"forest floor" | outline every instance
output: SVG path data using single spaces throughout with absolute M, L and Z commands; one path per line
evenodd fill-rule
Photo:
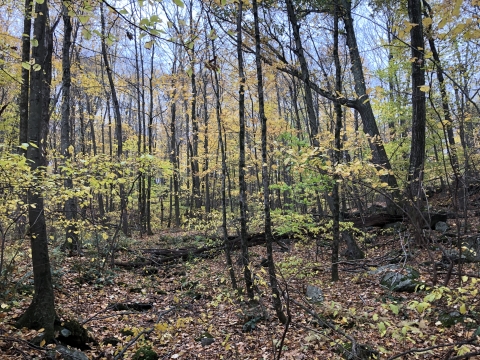
M 339 359 L 348 357 L 352 337 L 358 344 L 366 344 L 377 351 L 377 359 L 463 359 L 466 353 L 475 354 L 472 358 L 480 358 L 480 326 L 479 264 L 463 264 L 460 277 L 458 266 L 454 266 L 448 290 L 440 286 L 432 287 L 433 272 L 432 259 L 425 250 L 405 246 L 410 239 L 407 231 L 372 229 L 370 240 L 361 242 L 367 258 L 359 261 L 340 261 L 340 282 L 331 282 L 330 249 L 319 239 L 291 241 L 288 253 L 276 246 L 274 253 L 280 286 L 285 296 L 283 302 L 292 316 L 288 329 L 278 321 L 272 308 L 267 269 L 260 264 L 266 256 L 264 245 L 250 247 L 251 269 L 255 277 L 257 302 L 248 303 L 244 297 L 236 295 L 232 289 L 223 253 L 152 267 L 98 271 L 93 265 L 92 257 L 58 257 L 62 261 L 55 263 L 56 309 L 61 320 L 75 319 L 84 325 L 96 342 L 89 344 L 90 348 L 83 351 L 89 359 L 142 358 L 133 356 L 140 348 L 150 347 L 162 359 L 276 359 L 281 345 L 281 359 Z M 17 289 L 17 295 L 1 302 L 0 359 L 23 359 L 44 358 L 49 345 L 42 348 L 28 343 L 38 332 L 26 329 L 18 330 L 12 326 L 31 301 L 31 293 Z M 204 245 L 203 236 L 184 232 L 167 232 L 146 238 L 131 240 L 128 251 L 120 252 L 121 261 L 133 261 L 142 255 L 141 249 L 175 248 Z M 400 266 L 411 266 L 420 272 L 420 279 L 429 289 L 411 293 L 391 291 L 380 285 L 381 274 L 371 274 L 372 270 L 389 263 L 394 258 L 400 259 Z M 316 286 L 323 291 L 323 303 L 314 303 L 304 295 L 306 286 Z M 440 248 L 431 247 L 430 255 L 439 263 L 442 257 Z M 443 284 L 449 267 L 438 270 L 438 284 Z M 471 228 L 477 229 L 478 218 L 470 218 Z M 455 233 L 455 220 L 449 220 L 450 232 Z M 445 313 L 454 316 L 450 323 L 443 321 Z M 235 265 L 237 279 L 241 278 L 240 267 Z M 240 255 L 237 250 L 234 255 L 235 262 Z M 323 322 L 333 325 L 334 329 L 328 328 Z M 431 236 L 440 237 L 432 229 Z M 401 257 L 408 251 L 409 257 Z

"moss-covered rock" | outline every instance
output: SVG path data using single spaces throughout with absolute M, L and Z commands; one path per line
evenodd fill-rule
M 142 347 L 136 351 L 132 358 L 132 360 L 155 360 L 159 359 L 159 357 L 157 353 L 150 347 L 152 346 L 144 346 Z

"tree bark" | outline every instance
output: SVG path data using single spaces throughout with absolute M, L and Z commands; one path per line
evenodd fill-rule
M 255 37 L 255 54 L 257 81 L 258 100 L 259 110 L 259 115 L 261 123 L 261 141 L 262 163 L 262 176 L 264 211 L 264 224 L 270 284 L 272 293 L 272 302 L 278 318 L 280 322 L 284 324 L 287 322 L 287 318 L 282 308 L 281 296 L 276 275 L 275 265 L 273 257 L 273 238 L 271 225 L 270 199 L 268 165 L 267 135 L 267 118 L 265 114 L 265 106 L 263 82 L 263 75 L 261 59 L 261 49 L 259 23 L 258 8 L 257 0 L 252 0 L 252 8 L 254 17 Z
M 300 65 L 302 74 L 301 78 L 304 84 L 305 99 L 310 130 L 310 135 L 314 146 L 318 146 L 318 122 L 314 107 L 313 98 L 310 82 L 309 68 L 306 60 L 300 35 L 300 27 L 294 7 L 293 0 L 286 0 L 288 18 L 292 27 L 295 44 L 295 54 L 297 55 Z
M 249 300 L 254 298 L 252 275 L 249 266 L 249 257 L 247 243 L 247 208 L 245 170 L 246 170 L 245 149 L 245 84 L 246 80 L 244 70 L 242 44 L 243 38 L 242 31 L 243 9 L 243 0 L 239 0 L 237 14 L 237 37 L 236 42 L 237 50 L 238 68 L 240 81 L 239 90 L 239 192 L 241 233 L 242 245 L 242 263 L 247 294 Z
M 33 47 L 32 57 L 41 68 L 31 72 L 28 132 L 28 143 L 32 144 L 27 151 L 27 158 L 30 163 L 31 171 L 36 173 L 40 179 L 45 175 L 46 159 L 46 144 L 48 130 L 50 95 L 50 88 L 52 72 L 52 56 L 53 48 L 52 29 L 49 25 L 48 0 L 43 2 L 35 4 L 36 19 L 35 17 L 33 36 L 38 42 L 38 46 Z M 28 193 L 30 236 L 35 291 L 32 302 L 26 311 L 16 323 L 17 327 L 26 327 L 36 329 L 44 328 L 44 339 L 49 342 L 54 336 L 54 322 L 56 318 L 53 287 L 52 282 L 44 208 L 44 201 L 40 185 L 35 188 L 31 188 Z
M 333 237 L 331 263 L 332 281 L 338 281 L 339 279 L 338 269 L 340 234 L 340 211 L 339 182 L 340 178 L 335 171 L 333 178 L 333 187 L 332 191 L 333 205 Z M 334 29 L 333 36 L 334 38 L 333 53 L 335 68 L 335 90 L 337 94 L 341 94 L 342 90 L 341 71 L 341 66 L 338 51 L 338 39 L 339 35 L 338 26 L 339 18 L 338 14 L 339 10 L 338 3 L 336 1 L 334 9 Z M 341 158 L 341 139 L 342 117 L 342 108 L 340 103 L 336 102 L 334 105 L 335 115 L 334 142 L 335 142 L 333 153 L 333 161 L 334 167 L 338 166 Z
M 107 52 L 107 48 L 105 40 L 106 35 L 105 30 L 105 26 L 104 5 L 102 1 L 100 6 L 101 14 L 101 25 L 102 35 L 101 44 L 103 59 L 105 66 L 110 87 L 112 102 L 113 102 L 115 123 L 115 133 L 117 141 L 117 161 L 120 161 L 123 153 L 122 123 L 119 103 L 113 78 L 113 72 L 110 66 Z M 125 196 L 125 192 L 124 185 L 120 183 L 119 187 L 122 230 L 127 237 L 129 233 L 128 228 L 127 203 Z
M 408 8 L 409 20 L 413 25 L 410 31 L 411 40 L 412 68 L 412 135 L 409 165 L 408 182 L 409 180 L 409 195 L 413 203 L 417 210 L 421 209 L 423 195 L 422 182 L 425 154 L 426 116 L 426 99 L 424 86 L 425 82 L 424 53 L 425 44 L 424 43 L 422 17 L 421 0 L 408 0 Z M 416 230 L 417 241 L 420 241 L 422 225 L 419 220 L 417 224 L 415 224 Z M 412 218 L 420 218 L 412 214 Z
M 388 174 L 380 176 L 380 180 L 388 184 L 390 188 L 390 193 L 393 200 L 399 200 L 398 185 L 395 176 L 391 173 L 392 168 L 383 144 L 367 92 L 365 78 L 363 68 L 356 38 L 351 9 L 351 0 L 342 0 L 343 12 L 343 19 L 345 27 L 347 44 L 349 51 L 352 74 L 354 78 L 354 85 L 355 91 L 358 97 L 356 101 L 355 108 L 360 114 L 363 124 L 363 130 L 368 136 L 370 148 L 372 152 L 372 163 L 376 166 L 377 170 L 387 170 Z M 391 199 L 387 199 L 387 209 L 390 213 L 394 214 L 398 212 L 398 208 Z
M 19 135 L 19 141 L 20 145 L 28 143 L 28 126 L 29 104 L 29 91 L 30 83 L 29 85 L 30 70 L 27 68 L 22 66 L 21 75 L 22 81 L 19 99 L 20 120 Z M 25 0 L 24 21 L 22 40 L 22 63 L 30 63 L 30 44 L 32 10 L 32 4 L 31 0 Z M 20 149 L 25 152 L 21 147 Z
M 72 33 L 72 26 L 71 19 L 68 13 L 67 3 L 63 2 L 62 10 L 63 12 L 64 34 L 62 52 L 62 86 L 61 125 L 61 153 L 64 158 L 64 162 L 73 158 L 74 150 L 71 140 L 70 117 L 71 80 L 71 70 L 70 51 L 72 43 L 71 37 Z M 66 233 L 64 247 L 73 253 L 79 253 L 79 243 L 77 233 L 77 228 L 75 224 L 76 218 L 76 201 L 75 197 L 71 196 L 66 201 L 64 205 L 65 217 L 67 221 Z M 64 187 L 70 191 L 73 189 L 73 181 L 71 175 L 65 174 Z

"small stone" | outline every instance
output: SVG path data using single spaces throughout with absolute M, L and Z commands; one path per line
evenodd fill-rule
M 435 225 L 435 230 L 441 232 L 441 233 L 445 233 L 449 228 L 448 224 L 447 223 L 442 221 L 438 221 Z
M 319 288 L 314 286 L 308 285 L 306 289 L 306 293 L 305 294 L 308 300 L 313 303 L 319 303 L 323 302 L 324 298 L 322 290 Z
M 208 346 L 215 342 L 215 339 L 206 337 L 201 339 L 201 344 L 203 347 Z

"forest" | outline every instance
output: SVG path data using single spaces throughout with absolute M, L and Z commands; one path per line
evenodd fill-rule
M 348 359 L 474 359 L 480 357 L 480 98 L 480 0 L 29 0 L 0 0 L 0 359 L 144 359 Z

